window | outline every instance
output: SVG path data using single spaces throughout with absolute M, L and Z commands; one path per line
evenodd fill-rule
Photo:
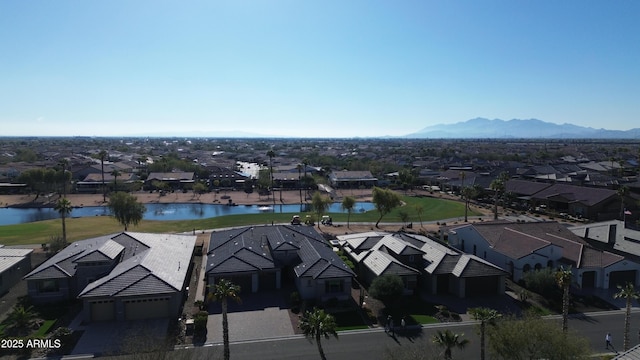
M 43 280 L 39 282 L 38 287 L 38 291 L 42 293 L 53 292 L 58 292 L 59 290 L 59 284 L 58 280 Z
M 328 293 L 338 293 L 343 292 L 343 285 L 344 285 L 342 280 L 329 280 L 325 282 L 325 292 Z

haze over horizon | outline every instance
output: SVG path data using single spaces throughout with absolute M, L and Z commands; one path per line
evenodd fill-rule
M 640 24 L 637 20 L 640 1 L 605 2 L 588 0 L 512 2 L 410 1 L 398 3 L 365 0 L 341 1 L 208 1 L 178 2 L 145 0 L 97 2 L 8 0 L 0 2 L 0 136 L 139 136 L 168 133 L 244 132 L 285 137 L 364 137 L 403 136 L 433 125 L 456 123 L 479 117 L 502 120 L 535 118 L 548 122 L 614 130 L 637 129 L 640 118 Z

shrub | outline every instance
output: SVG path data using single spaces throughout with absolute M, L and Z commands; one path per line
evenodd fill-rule
M 200 332 L 206 330 L 207 323 L 208 317 L 208 313 L 205 311 L 200 311 L 194 315 L 194 327 L 195 331 L 199 331 Z
M 524 276 L 524 280 L 525 286 L 529 289 L 546 297 L 551 297 L 557 294 L 559 288 L 558 288 L 553 270 L 550 268 L 546 268 L 538 270 L 526 272 Z
M 373 297 L 380 300 L 385 303 L 389 302 L 391 299 L 399 297 L 403 294 L 404 288 L 404 284 L 402 280 L 399 276 L 395 275 L 387 275 L 378 277 L 373 280 L 369 289 L 369 294 Z

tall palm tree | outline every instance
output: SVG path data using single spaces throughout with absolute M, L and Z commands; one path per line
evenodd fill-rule
M 303 202 L 302 199 L 302 187 L 301 178 L 302 164 L 298 163 L 296 167 L 298 171 L 299 176 L 298 178 L 298 182 L 300 201 L 301 206 Z
M 499 318 L 500 314 L 496 310 L 482 307 L 468 309 L 473 319 L 480 322 L 480 348 L 481 352 L 480 357 L 481 360 L 485 360 L 485 344 L 486 326 L 487 324 L 491 325 L 495 324 L 495 320 Z
M 273 158 L 275 157 L 275 153 L 272 149 L 267 152 L 267 156 L 269 157 L 270 161 L 269 160 L 270 168 L 270 183 L 273 201 L 274 210 L 275 212 L 275 195 L 273 187 L 274 183 L 273 168 Z
M 228 317 L 228 299 L 231 299 L 237 302 L 241 301 L 239 294 L 241 290 L 240 286 L 233 283 L 225 279 L 220 279 L 213 287 L 213 291 L 209 293 L 208 298 L 217 301 L 221 301 L 222 313 L 223 339 L 224 353 L 224 360 L 230 360 L 230 355 Z
M 555 278 L 557 285 L 561 288 L 563 292 L 562 303 L 562 330 L 567 333 L 568 327 L 568 320 L 569 304 L 570 296 L 569 292 L 572 281 L 572 273 L 571 268 L 565 269 L 562 267 L 555 272 Z
M 498 220 L 498 202 L 501 197 L 502 193 L 504 192 L 506 187 L 506 183 L 510 175 L 506 172 L 501 172 L 490 184 L 490 189 L 494 191 L 494 220 Z
M 98 155 L 100 160 L 101 160 L 101 174 L 102 178 L 103 198 L 103 202 L 106 202 L 106 191 L 104 175 L 104 162 L 108 155 L 108 154 L 105 150 L 101 150 Z
M 625 199 L 627 195 L 628 197 L 629 192 L 629 188 L 626 186 L 622 186 L 617 189 L 617 194 L 620 198 L 621 203 L 620 210 L 620 220 L 624 220 L 625 216 L 624 214 L 625 208 Z
M 502 182 L 498 179 L 494 179 L 490 184 L 490 189 L 495 192 L 494 193 L 494 220 L 498 220 L 498 205 L 499 193 L 503 190 L 503 186 Z
M 303 158 L 302 165 L 303 163 L 303 171 L 304 173 L 303 182 L 305 189 L 305 201 L 308 197 L 307 178 L 307 167 L 309 163 L 309 161 L 307 158 Z M 639 157 L 640 159 L 640 154 Z
M 423 227 L 423 223 L 422 216 L 424 212 L 424 208 L 422 205 L 416 204 L 415 207 L 416 214 L 417 214 L 420 220 L 421 228 Z
M 614 299 L 623 298 L 626 300 L 625 325 L 624 330 L 624 334 L 623 351 L 628 351 L 630 343 L 629 339 L 630 331 L 631 309 L 633 300 L 637 300 L 640 296 L 633 283 L 629 282 L 624 286 L 618 285 L 619 292 L 613 295 Z
M 69 166 L 69 162 L 68 160 L 63 158 L 58 163 L 62 168 L 62 175 L 61 180 L 62 178 L 63 192 L 63 197 L 66 197 L 67 179 L 67 174 L 66 170 Z
M 304 315 L 300 319 L 299 327 L 303 332 L 306 338 L 310 340 L 310 341 L 315 340 L 317 345 L 320 356 L 322 360 L 327 360 L 323 350 L 321 342 L 322 337 L 328 339 L 333 335 L 337 340 L 338 336 L 336 329 L 336 324 L 335 319 L 331 314 L 326 314 L 324 310 L 316 308 L 311 311 L 306 311 Z
M 470 201 L 473 196 L 473 188 L 469 187 L 464 187 L 462 190 L 462 194 L 465 204 L 465 210 L 464 221 L 467 222 L 468 220 L 468 213 Z
M 73 208 L 70 201 L 65 197 L 58 200 L 54 208 L 54 210 L 58 212 L 61 216 L 62 224 L 62 229 L 63 239 L 66 245 L 67 242 L 66 229 L 66 217 L 72 212 Z
M 114 192 L 117 192 L 117 177 L 123 174 L 119 171 L 120 170 L 115 169 L 109 174 L 112 175 L 114 178 Z
M 457 348 L 461 350 L 465 348 L 468 345 L 469 341 L 468 339 L 462 339 L 463 334 L 454 333 L 447 329 L 444 331 L 438 330 L 436 334 L 432 338 L 433 342 L 443 348 L 444 348 L 444 358 L 448 360 L 452 359 L 452 349 Z

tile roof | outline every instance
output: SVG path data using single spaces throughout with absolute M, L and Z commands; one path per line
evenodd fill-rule
M 345 249 L 355 261 L 363 263 L 377 275 L 397 271 L 407 274 L 412 272 L 406 269 L 419 271 L 403 264 L 388 253 L 389 250 L 398 255 L 420 255 L 424 261 L 424 272 L 434 275 L 443 274 L 451 274 L 458 277 L 476 277 L 502 275 L 506 273 L 503 269 L 473 255 L 464 254 L 458 250 L 448 246 L 422 235 L 402 233 L 376 233 L 379 238 L 378 243 L 370 250 L 358 253 L 354 252 L 351 247 L 352 242 L 357 244 L 361 243 L 362 239 L 368 237 L 372 233 L 364 233 L 341 236 L 337 238 L 345 243 Z
M 616 197 L 616 191 L 608 189 L 578 186 L 563 184 L 555 184 L 532 195 L 533 198 L 542 200 L 561 197 L 568 203 L 581 203 L 587 206 L 592 206 L 600 203 L 608 199 Z
M 562 248 L 562 257 L 571 261 L 579 268 L 590 267 L 605 267 L 624 259 L 624 257 L 609 252 L 596 249 L 591 246 L 585 241 L 573 233 L 560 223 L 554 222 L 540 222 L 522 223 L 486 222 L 466 225 L 472 227 L 496 250 L 512 258 L 517 259 L 551 244 Z
M 187 235 L 138 233 L 134 232 L 124 232 L 75 242 L 58 253 L 25 276 L 26 280 L 37 279 L 71 277 L 75 275 L 77 270 L 76 263 L 82 260 L 93 259 L 104 259 L 105 256 L 112 260 L 121 255 L 120 261 L 110 273 L 86 286 L 81 292 L 80 296 L 93 296 L 116 295 L 127 289 L 126 294 L 133 295 L 141 295 L 157 293 L 161 289 L 171 288 L 174 292 L 182 289 L 197 236 Z M 135 285 L 145 276 L 151 276 L 163 284 L 152 289 L 148 287 Z
M 379 250 L 373 250 L 363 259 L 363 264 L 377 276 L 388 275 L 397 275 L 401 276 L 412 275 L 420 275 L 419 271 L 403 264 L 398 261 L 391 255 Z
M 8 248 L 0 247 L 0 275 L 6 270 L 12 267 L 20 262 L 28 255 L 34 250 L 32 249 Z

